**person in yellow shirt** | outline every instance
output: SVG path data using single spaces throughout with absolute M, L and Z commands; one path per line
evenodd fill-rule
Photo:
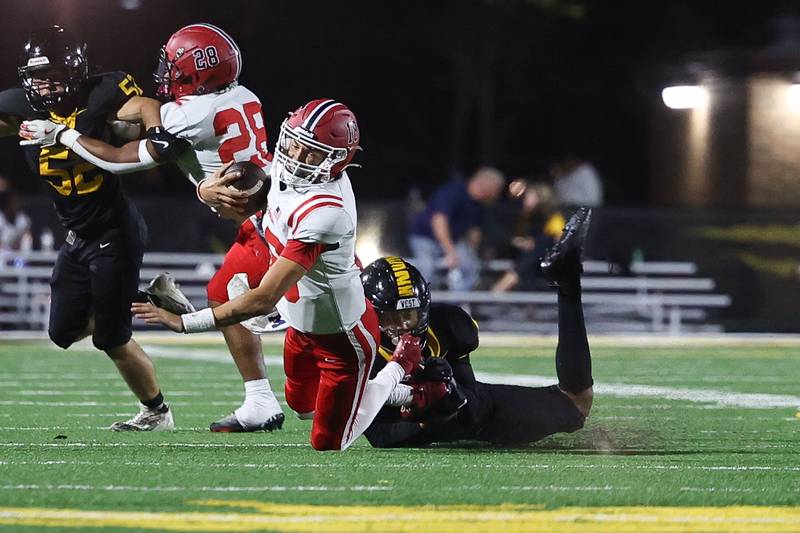
M 517 253 L 514 264 L 492 287 L 493 292 L 505 292 L 520 286 L 527 288 L 537 277 L 539 261 L 544 254 L 560 237 L 566 221 L 560 209 L 552 188 L 547 184 L 539 182 L 528 182 L 524 180 L 515 180 L 509 186 L 510 196 L 520 199 L 522 203 L 520 214 L 512 229 L 511 245 Z

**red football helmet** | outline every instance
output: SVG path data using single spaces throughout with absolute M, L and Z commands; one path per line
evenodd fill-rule
M 221 89 L 237 81 L 242 66 L 241 53 L 238 46 L 229 35 L 219 28 L 210 24 L 200 23 L 186 26 L 175 32 L 161 49 L 158 68 L 154 76 L 158 86 L 157 93 L 159 97 L 171 100 L 185 96 L 204 94 Z
M 273 162 L 276 166 L 277 177 L 282 182 L 292 186 L 305 186 L 329 182 L 338 179 L 343 171 L 350 166 L 358 166 L 351 163 L 356 151 L 360 149 L 359 143 L 360 135 L 355 115 L 348 107 L 343 104 L 330 99 L 319 99 L 310 102 L 293 112 L 282 123 Z M 313 151 L 315 157 L 298 160 L 297 154 Z

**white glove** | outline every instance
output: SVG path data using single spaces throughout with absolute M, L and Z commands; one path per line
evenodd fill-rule
M 28 120 L 21 123 L 18 135 L 24 139 L 18 143 L 22 146 L 35 145 L 47 147 L 56 144 L 57 135 L 69 127 L 62 124 L 57 124 L 49 120 Z

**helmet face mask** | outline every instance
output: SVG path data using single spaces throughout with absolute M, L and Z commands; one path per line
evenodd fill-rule
M 165 46 L 162 46 L 159 53 L 159 62 L 156 70 L 153 75 L 154 80 L 157 84 L 156 95 L 163 100 L 173 100 L 172 92 L 173 74 L 175 70 L 175 63 L 169 59 Z
M 38 111 L 47 111 L 57 107 L 78 93 L 88 76 L 88 63 L 86 57 L 86 45 L 73 40 L 58 25 L 33 33 L 25 46 L 18 70 L 18 74 L 28 100 L 32 107 Z
M 406 333 L 415 334 L 420 324 L 421 318 L 420 308 L 409 309 L 392 311 L 378 311 L 379 321 L 379 325 L 381 332 L 385 333 L 391 341 L 393 345 L 397 345 L 401 337 Z M 421 336 L 420 333 L 415 336 Z
M 278 166 L 277 170 L 280 181 L 291 186 L 307 186 L 315 184 L 327 183 L 339 177 L 331 174 L 332 168 L 347 159 L 348 149 L 334 147 L 315 140 L 311 134 L 300 129 L 292 129 L 288 124 L 288 120 L 284 120 L 281 126 L 279 137 L 275 153 L 275 162 Z
M 282 123 L 274 155 L 273 174 L 283 183 L 292 187 L 306 187 L 331 182 L 340 178 L 344 170 L 350 166 L 358 166 L 351 163 L 359 147 L 360 134 L 355 115 L 347 106 L 331 99 L 318 99 L 310 102 L 291 113 Z

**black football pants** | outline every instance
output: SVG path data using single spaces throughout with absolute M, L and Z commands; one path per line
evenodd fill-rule
M 146 228 L 143 221 L 137 217 L 124 227 L 105 230 L 99 237 L 88 239 L 78 237 L 70 238 L 61 248 L 51 276 L 51 297 L 50 318 L 48 331 L 51 339 L 58 346 L 66 349 L 86 331 L 90 318 L 94 317 L 93 343 L 96 348 L 104 351 L 126 344 L 131 337 L 132 316 L 129 308 L 136 297 L 139 283 L 139 271 L 142 261 Z

